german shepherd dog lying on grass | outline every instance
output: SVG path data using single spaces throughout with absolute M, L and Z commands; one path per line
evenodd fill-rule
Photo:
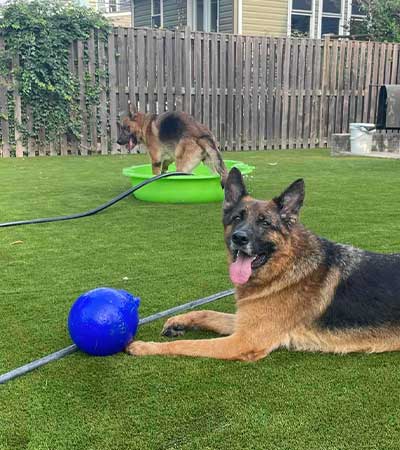
M 223 220 L 230 270 L 230 277 L 236 288 L 236 315 L 210 311 L 196 311 L 170 318 L 165 324 L 163 334 L 167 336 L 181 335 L 187 329 L 209 330 L 226 336 L 207 340 L 180 340 L 165 343 L 133 342 L 126 349 L 132 355 L 182 355 L 237 360 L 253 361 L 263 358 L 276 348 L 283 347 L 295 350 L 341 353 L 358 352 L 380 352 L 400 350 L 400 254 L 379 254 L 332 242 L 317 236 L 300 224 L 298 219 L 304 196 L 304 183 L 301 179 L 294 182 L 280 195 L 269 201 L 258 201 L 248 195 L 240 171 L 232 168 L 226 181 Z
M 225 166 L 214 137 L 209 129 L 189 115 L 183 112 L 166 112 L 159 115 L 131 111 L 123 120 L 121 125 L 117 144 L 127 146 L 130 150 L 139 143 L 143 143 L 146 147 L 151 159 L 153 176 L 167 171 L 169 166 L 172 162 L 176 162 L 176 170 L 189 173 L 202 162 L 206 163 L 212 170 L 220 175 L 222 186 L 227 175 Z

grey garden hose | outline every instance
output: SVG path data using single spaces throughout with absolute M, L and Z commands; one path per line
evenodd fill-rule
M 49 363 L 60 359 L 78 350 L 77 346 L 74 344 L 67 347 L 43 357 L 6 373 L 0 376 L 0 384 L 4 384 L 14 379 Z M 217 300 L 234 294 L 234 289 L 230 289 L 214 294 L 210 296 L 189 302 L 154 314 L 144 318 L 139 321 L 139 325 L 143 325 L 167 316 L 188 310 Z
M 102 205 L 98 207 L 85 212 L 70 215 L 47 218 L 33 219 L 29 220 L 0 223 L 0 228 L 41 223 L 46 223 L 76 219 L 90 216 L 104 210 L 130 195 L 130 194 L 147 185 L 160 179 L 172 176 L 186 176 L 192 174 L 181 172 L 170 172 L 153 177 L 140 183 Z M 77 346 L 74 344 L 38 359 L 20 367 L 10 371 L 0 376 L 0 384 L 3 384 L 49 363 L 60 359 L 78 350 Z M 233 294 L 235 289 L 225 290 L 207 297 L 192 301 L 149 316 L 140 320 L 139 325 L 145 324 L 173 314 L 195 308 L 195 307 L 209 303 Z
M 19 221 L 8 222 L 4 223 L 0 223 L 0 228 L 4 227 L 8 227 L 41 223 L 45 223 L 63 221 L 74 219 L 77 219 L 90 216 L 102 211 L 120 201 L 128 196 L 132 193 L 151 183 L 160 179 L 169 177 L 174 176 L 185 176 L 192 175 L 191 173 L 177 172 L 169 172 L 155 176 L 136 185 L 107 202 L 95 208 L 85 212 L 70 215 L 47 218 L 43 218 Z

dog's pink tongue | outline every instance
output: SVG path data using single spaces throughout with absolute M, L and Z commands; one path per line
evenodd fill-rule
M 251 276 L 252 271 L 251 264 L 254 258 L 255 257 L 250 257 L 240 252 L 235 262 L 231 264 L 229 269 L 231 281 L 235 284 L 245 284 Z

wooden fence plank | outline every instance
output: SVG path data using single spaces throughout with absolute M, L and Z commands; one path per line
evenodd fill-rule
M 174 41 L 175 46 L 174 49 L 174 85 L 175 99 L 174 103 L 177 111 L 182 111 L 183 107 L 182 84 L 182 72 L 183 68 L 182 55 L 182 32 L 178 30 L 174 33 L 175 40 Z
M 234 43 L 234 39 L 233 35 L 228 35 L 227 58 L 227 98 L 227 121 L 226 125 L 227 141 L 227 148 L 232 151 L 234 138 L 233 140 L 234 102 Z
M 157 86 L 157 109 L 158 115 L 165 111 L 165 99 L 164 95 L 165 77 L 164 73 L 165 71 L 165 66 L 164 57 L 165 53 L 164 48 L 164 41 L 165 37 L 163 33 L 158 32 L 156 36 L 157 61 L 156 62 L 157 68 L 156 72 L 157 74 L 157 78 L 156 82 Z
M 128 65 L 127 63 L 128 74 L 129 104 L 135 111 L 137 108 L 137 100 L 136 95 L 137 91 L 136 87 L 137 81 L 136 71 L 137 67 L 136 54 L 136 31 L 131 27 L 128 31 L 127 43 L 128 49 Z
M 173 65 L 173 34 L 170 30 L 166 31 L 165 44 L 165 74 L 166 86 L 167 94 L 166 92 L 167 108 L 168 111 L 174 111 L 173 84 L 173 76 L 174 72 Z
M 212 93 L 211 103 L 212 101 L 211 116 L 212 130 L 218 141 L 219 140 L 218 119 L 218 43 L 217 36 L 214 32 L 211 37 L 211 53 L 212 57 L 211 66 L 211 72 Z
M 107 91 L 107 82 L 106 73 L 107 63 L 105 47 L 104 41 L 99 38 L 98 45 L 99 71 L 99 90 L 100 88 L 99 103 L 100 127 L 100 150 L 102 155 L 108 154 L 108 132 Z
M 195 92 L 194 99 L 194 116 L 198 121 L 202 122 L 202 63 L 201 65 L 202 57 L 202 41 L 200 33 L 195 33 L 194 38 L 193 56 L 194 64 L 194 88 Z
M 288 143 L 288 132 L 289 116 L 288 118 L 289 110 L 289 81 L 290 71 L 286 68 L 290 67 L 291 53 L 291 42 L 290 38 L 286 38 L 284 41 L 283 51 L 284 53 L 282 58 L 283 62 L 282 81 L 282 114 L 281 137 L 281 148 L 286 148 Z
M 260 50 L 260 78 L 259 82 L 260 88 L 260 107 L 259 118 L 258 141 L 258 149 L 264 149 L 266 144 L 265 134 L 266 124 L 266 111 L 267 103 L 266 105 L 267 82 L 267 39 L 261 39 Z
M 297 135 L 296 131 L 297 121 L 297 107 L 296 109 L 297 101 L 297 85 L 298 69 L 299 41 L 292 38 L 291 43 L 292 51 L 292 55 L 290 75 L 290 85 L 289 90 L 290 94 L 289 103 L 288 143 L 289 148 L 297 147 Z
M 359 123 L 362 122 L 363 105 L 363 101 L 365 89 L 365 78 L 367 70 L 365 70 L 365 62 L 367 54 L 367 43 L 363 41 L 360 45 L 360 60 L 358 78 L 356 85 L 357 94 L 356 116 L 355 121 Z
M 244 37 L 245 41 L 245 63 L 244 67 L 243 90 L 243 139 L 244 143 L 243 148 L 246 150 L 251 148 L 249 139 L 250 133 L 250 102 L 251 70 L 251 38 L 248 36 Z
M 203 49 L 202 72 L 203 80 L 203 121 L 206 126 L 210 128 L 211 127 L 210 120 L 210 48 L 209 44 L 210 42 L 210 38 L 209 34 L 204 34 Z
M 328 58 L 329 65 L 327 69 L 329 74 L 329 106 L 327 118 L 323 120 L 327 127 L 327 141 L 329 146 L 330 144 L 331 135 L 335 132 L 335 120 L 336 108 L 338 100 L 337 79 L 338 44 L 338 40 L 334 40 L 332 44 L 332 49 L 331 56 L 332 57 Z
M 154 33 L 155 33 L 152 29 L 148 29 L 146 35 L 147 35 L 146 44 L 147 73 L 147 79 L 148 93 L 147 100 L 148 104 L 146 110 L 151 113 L 156 113 L 155 94 L 155 89 L 156 83 L 155 76 L 156 78 L 155 53 L 155 38 Z
M 220 35 L 220 44 L 219 61 L 220 83 L 220 101 L 219 105 L 220 109 L 219 119 L 220 135 L 220 144 L 222 149 L 226 149 L 226 73 L 227 69 L 226 58 L 226 35 Z
M 368 111 L 368 122 L 374 121 L 375 117 L 375 111 L 376 99 L 378 91 L 379 75 L 379 68 L 380 54 L 383 53 L 383 44 L 374 43 L 373 67 L 372 73 L 370 93 L 370 103 Z
M 275 59 L 276 55 L 275 50 L 275 38 L 270 38 L 268 44 L 269 49 L 268 54 L 268 66 L 267 83 L 268 87 L 267 92 L 267 98 L 266 105 L 267 103 L 266 118 L 266 144 L 267 148 L 274 148 L 274 113 L 275 91 Z
M 314 47 L 314 43 L 312 40 L 308 40 L 306 47 L 306 53 L 305 76 L 305 88 L 304 111 L 304 129 L 303 142 L 306 146 L 311 145 L 311 115 L 312 109 L 311 105 L 312 95 L 312 73 L 313 67 Z
M 139 28 L 137 36 L 137 59 L 140 64 L 138 64 L 138 81 L 139 103 L 139 110 L 144 113 L 147 112 L 146 103 L 146 92 L 148 90 L 143 87 L 147 86 L 146 73 L 146 64 L 145 41 L 145 37 L 146 31 Z
M 306 147 L 307 143 L 304 139 L 304 117 L 303 113 L 304 109 L 305 94 L 305 66 L 307 46 L 306 43 L 306 39 L 301 39 L 300 44 L 299 52 L 298 85 L 298 91 L 297 114 L 297 120 L 296 133 L 298 145 L 302 147 Z
M 89 74 L 91 87 L 94 89 L 96 86 L 96 64 L 95 45 L 94 34 L 92 30 L 88 44 L 88 72 Z M 97 143 L 98 139 L 97 130 L 97 104 L 91 104 L 89 111 L 90 137 L 90 141 L 91 152 L 96 153 L 97 151 Z M 125 60 L 126 62 L 126 55 Z
M 188 114 L 192 114 L 192 35 L 190 29 L 186 27 L 184 35 L 184 85 L 185 89 L 184 100 L 184 109 Z
M 252 40 L 253 67 L 252 70 L 251 103 L 251 141 L 250 139 L 252 149 L 257 149 L 258 139 L 258 131 L 259 109 L 259 103 L 258 105 L 259 97 L 258 91 L 259 89 L 259 56 L 260 52 L 259 43 L 259 38 L 255 37 Z
M 235 132 L 235 150 L 241 150 L 242 144 L 242 124 L 243 116 L 242 112 L 243 102 L 242 92 L 243 80 L 243 40 L 242 36 L 236 36 L 235 63 L 235 126 L 234 124 Z
M 365 85 L 364 93 L 363 112 L 363 116 L 362 122 L 368 122 L 369 118 L 369 111 L 370 97 L 371 91 L 370 87 L 372 72 L 372 65 L 374 46 L 373 42 L 368 42 L 367 47 L 367 59 L 366 57 L 367 62 L 365 68 L 366 68 Z
M 332 61 L 331 54 L 331 43 L 328 35 L 323 41 L 322 52 L 323 52 L 322 63 L 321 86 L 321 94 L 319 114 L 318 144 L 321 147 L 325 143 L 327 139 L 326 132 L 327 118 L 327 114 L 329 106 L 329 98 L 327 94 L 327 90 L 329 89 L 329 77 L 331 73 L 330 69 Z
M 115 46 L 115 40 L 114 33 L 110 33 L 108 39 L 108 60 L 109 82 L 109 93 L 110 127 L 110 133 L 111 153 L 114 154 L 119 153 L 119 146 L 117 143 L 118 136 L 117 119 L 118 115 L 117 106 L 117 81 L 116 64 L 115 55 L 116 51 Z

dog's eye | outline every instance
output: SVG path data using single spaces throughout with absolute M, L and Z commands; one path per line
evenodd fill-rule
M 270 226 L 272 222 L 267 218 L 263 216 L 260 216 L 259 218 L 259 222 L 262 226 L 267 227 L 269 227 Z
M 240 215 L 237 215 L 233 217 L 232 220 L 233 223 L 239 223 L 242 219 Z

